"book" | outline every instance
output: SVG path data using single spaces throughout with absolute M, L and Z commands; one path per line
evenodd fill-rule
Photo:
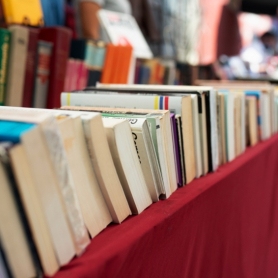
M 71 111 L 64 109 L 67 111 L 58 111 L 74 117 L 76 116 L 80 116 L 82 121 L 82 130 L 80 126 L 78 133 L 83 133 L 85 136 L 79 139 L 82 140 L 82 151 L 86 160 L 86 169 L 90 176 L 90 183 L 95 179 L 91 175 L 95 173 L 96 178 L 110 213 L 113 221 L 120 224 L 125 218 L 129 216 L 131 212 L 125 196 L 110 152 L 109 147 L 100 113 L 94 113 Z M 106 215 L 100 223 L 102 227 L 107 224 L 108 216 Z M 100 209 L 104 205 L 101 197 L 96 202 Z M 99 196 L 99 190 L 93 186 L 92 190 Z M 91 163 L 93 166 L 93 173 L 92 172 Z M 96 183 L 91 183 L 92 186 Z
M 175 115 L 174 113 L 170 113 L 171 129 L 172 138 L 173 144 L 174 155 L 175 161 L 176 171 L 178 187 L 180 187 L 184 185 L 182 175 L 183 175 L 182 172 L 183 170 L 180 159 L 180 149 L 178 137 L 178 129 L 176 120 Z
M 11 40 L 9 56 L 8 68 L 7 81 L 6 92 L 5 105 L 12 106 L 20 106 L 22 105 L 24 86 L 24 82 L 26 67 L 27 52 L 28 46 L 29 34 L 29 30 L 27 27 L 16 25 L 8 27 L 11 33 Z
M 0 28 L 0 47 L 1 51 L 0 56 L 0 105 L 4 105 L 6 94 L 6 93 L 7 73 L 8 69 L 9 51 L 10 47 L 11 36 L 11 32 L 7 29 Z
M 35 72 L 34 88 L 33 93 L 32 106 L 36 108 L 45 108 L 47 104 L 47 99 L 49 83 L 50 68 L 50 64 L 52 53 L 53 44 L 49 42 L 38 40 L 37 51 L 37 60 Z
M 227 159 L 226 140 L 226 131 L 225 112 L 225 98 L 223 94 L 218 94 L 217 99 L 217 112 L 218 128 L 219 156 L 219 164 L 221 165 L 227 163 Z
M 45 27 L 40 29 L 39 36 L 39 40 L 47 41 L 53 44 L 52 54 L 50 63 L 50 67 L 49 84 L 48 88 L 46 108 L 56 108 L 60 107 L 60 94 L 63 90 L 66 71 L 67 61 L 70 49 L 70 42 L 72 34 L 71 30 L 67 28 L 59 26 L 54 27 Z
M 199 119 L 198 104 L 198 99 L 197 95 L 191 95 L 192 105 L 192 114 L 193 124 L 194 140 L 195 146 L 196 176 L 197 178 L 207 173 L 208 167 L 207 155 L 205 158 L 205 156 L 207 149 L 204 149 L 204 145 L 206 146 L 206 142 L 202 140 L 200 132 L 202 135 L 202 137 L 205 136 L 202 132 L 202 119 Z M 203 141 L 205 142 L 203 145 Z
M 41 275 L 39 268 L 36 270 L 36 263 L 39 263 L 34 256 L 37 256 L 32 252 L 36 251 L 31 249 L 32 243 L 32 239 L 24 213 L 16 187 L 16 183 L 10 165 L 7 148 L 0 146 L 0 192 L 1 190 L 0 199 L 0 220 L 1 224 L 0 228 L 1 238 L 13 277 L 33 277 Z
M 28 221 L 33 237 L 38 253 L 44 274 L 51 276 L 59 270 L 59 263 L 57 259 L 55 250 L 48 224 L 46 216 L 44 212 L 44 208 L 40 200 L 39 194 L 36 188 L 36 185 L 28 159 L 27 154 L 22 144 L 18 144 L 9 149 L 9 154 L 11 161 L 12 168 L 16 178 L 18 190 L 25 210 Z
M 83 224 L 78 203 L 76 199 L 75 193 L 72 189 L 72 180 L 67 174 L 67 162 L 63 163 L 64 149 L 61 147 L 60 136 L 57 131 L 53 117 L 47 113 L 38 112 L 25 108 L 21 108 L 1 107 L 1 119 L 5 119 L 10 121 L 15 120 L 18 122 L 12 122 L 17 128 L 28 124 L 28 122 L 33 123 L 33 128 L 29 131 L 23 134 L 19 133 L 18 138 L 23 145 L 27 155 L 35 182 L 39 192 L 41 200 L 45 210 L 49 227 L 51 232 L 52 238 L 60 265 L 67 263 L 77 251 L 75 243 L 82 242 L 82 237 L 86 232 L 83 228 Z M 49 205 L 50 199 L 53 206 L 53 210 L 46 210 Z M 58 221 L 61 225 L 52 225 Z M 57 165 L 61 160 L 61 166 Z M 37 148 L 33 148 L 35 144 Z
M 185 185 L 186 183 L 186 173 L 184 161 L 185 161 L 184 156 L 183 139 L 182 132 L 182 128 L 181 115 L 179 114 L 175 114 L 175 118 L 177 129 L 178 142 L 179 148 L 179 153 L 181 166 L 182 174 L 182 185 Z
M 125 14 L 106 10 L 102 9 L 98 11 L 98 16 L 101 25 L 102 25 L 108 36 L 110 41 L 115 45 L 119 45 L 126 46 L 128 45 L 133 47 L 136 58 L 149 59 L 153 57 L 153 55 L 134 17 L 129 14 Z
M 43 13 L 41 5 L 41 2 L 38 0 L 29 0 L 25 1 L 17 0 L 2 0 L 4 14 L 7 25 L 16 24 L 21 24 L 35 26 L 42 26 L 44 22 L 43 19 Z
M 86 226 L 92 238 L 102 231 L 112 220 L 111 216 L 108 209 L 100 189 L 89 157 L 82 126 L 82 121 L 79 115 L 71 115 L 66 113 L 66 111 L 56 111 L 55 114 L 58 120 L 58 124 L 62 137 L 64 146 L 66 151 L 67 157 L 74 181 L 77 194 L 79 200 L 82 213 Z
M 225 99 L 225 120 L 226 130 L 225 128 L 226 137 L 225 135 L 226 141 L 227 161 L 231 161 L 236 157 L 235 146 L 235 99 L 235 95 L 234 93 L 227 90 L 219 90 L 218 93 L 223 95 Z
M 32 28 L 28 28 L 29 33 L 27 51 L 26 64 L 24 81 L 23 94 L 22 103 L 21 107 L 32 107 L 32 102 L 34 87 L 35 78 L 36 64 L 37 58 L 38 36 L 38 29 Z
M 152 202 L 142 171 L 134 146 L 131 129 L 129 124 L 127 120 L 107 118 L 103 118 L 103 123 L 105 128 L 109 146 L 116 169 L 131 210 L 133 214 L 139 214 L 150 205 Z
M 170 163 L 171 160 L 167 158 L 169 155 L 167 157 L 167 150 L 174 152 L 173 151 L 173 147 L 171 139 L 171 128 L 169 114 L 169 110 L 165 110 L 139 109 L 121 108 L 105 107 L 91 107 L 65 106 L 61 109 L 66 109 L 86 111 L 98 111 L 118 114 L 127 115 L 124 117 L 146 118 L 148 122 L 151 132 L 151 136 L 155 149 L 156 154 L 159 161 L 163 183 L 163 191 L 161 192 L 167 199 L 171 194 L 171 193 L 177 189 L 177 183 L 175 173 L 175 168 L 174 161 Z
M 253 146 L 258 143 L 258 137 L 257 118 L 257 105 L 256 103 L 257 101 L 255 96 L 247 96 L 246 99 L 246 116 L 247 114 L 246 121 L 246 126 L 247 128 L 246 132 L 246 136 L 247 140 L 246 141 L 246 145 L 250 145 Z
M 143 118 L 137 118 L 136 115 L 137 114 L 133 115 L 121 113 L 113 114 L 113 112 L 103 112 L 102 117 L 126 119 L 128 120 L 131 128 L 134 143 L 135 147 L 142 170 L 149 192 L 153 202 L 157 202 L 162 191 L 161 189 L 163 185 L 162 178 L 159 168 L 159 166 L 154 147 L 151 137 L 151 132 L 150 132 L 147 120 Z

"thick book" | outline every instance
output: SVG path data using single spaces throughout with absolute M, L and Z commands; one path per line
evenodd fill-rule
M 0 217 L 1 227 L 0 225 L 1 240 L 6 252 L 6 254 L 13 277 L 36 277 L 42 274 L 39 266 L 39 262 L 36 250 L 33 241 L 21 200 L 19 196 L 16 183 L 15 178 L 10 165 L 10 160 L 8 154 L 8 149 L 0 145 L 0 192 L 1 190 L 0 199 Z M 1 127 L 4 123 L 0 123 Z
M 69 54 L 70 47 L 70 43 L 72 32 L 70 29 L 63 27 L 50 27 L 46 28 L 41 28 L 39 35 L 39 40 L 42 40 L 50 42 L 53 44 L 52 54 L 50 64 L 50 68 L 49 83 L 47 97 L 46 108 L 56 108 L 60 107 L 60 94 L 63 90 L 66 71 L 67 61 Z
M 32 101 L 34 85 L 35 78 L 36 64 L 37 58 L 38 36 L 39 30 L 34 28 L 29 28 L 29 33 L 27 50 L 26 65 L 24 82 L 23 93 L 22 103 L 21 107 L 32 107 Z
M 38 40 L 37 49 L 37 57 L 34 80 L 34 85 L 32 103 L 32 107 L 39 108 L 44 108 L 46 107 L 48 91 L 49 82 L 50 68 L 50 60 L 51 62 L 53 44 L 49 42 Z
M 23 95 L 24 89 L 24 83 L 26 67 L 27 55 L 28 46 L 29 38 L 29 31 L 28 27 L 15 25 L 9 27 L 11 34 L 11 39 L 9 59 L 7 80 L 6 93 L 5 105 L 12 106 L 22 106 Z
M 143 118 L 137 118 L 135 114 L 131 115 L 122 113 L 104 112 L 101 117 L 106 117 L 126 119 L 128 120 L 131 128 L 132 134 L 134 140 L 134 144 L 143 173 L 149 192 L 153 202 L 157 202 L 161 193 L 162 181 L 162 177 L 160 173 L 159 166 L 154 147 L 151 137 L 151 133 L 148 124 L 147 119 Z
M 9 152 L 12 166 L 16 179 L 18 188 L 26 213 L 28 221 L 34 240 L 37 249 L 44 274 L 50 276 L 57 272 L 59 268 L 59 263 L 56 257 L 55 247 L 53 243 L 47 220 L 45 215 L 44 208 L 37 190 L 36 185 L 28 159 L 27 154 L 22 144 L 18 144 L 11 148 Z
M 253 146 L 258 143 L 258 130 L 257 125 L 258 127 L 257 118 L 257 101 L 255 96 L 246 96 L 246 116 L 247 114 L 246 121 L 246 145 L 249 146 Z
M 120 223 L 131 214 L 131 212 L 122 188 L 111 154 L 105 132 L 101 116 L 99 113 L 72 111 L 65 109 L 66 111 L 62 110 L 57 112 L 72 116 L 73 117 L 80 116 L 82 121 L 82 127 L 79 126 L 78 134 L 84 134 L 84 138 L 79 138 L 82 142 L 82 150 L 84 157 L 86 160 L 86 169 L 90 176 L 90 183 L 95 179 L 91 174 L 95 173 L 96 178 L 114 223 Z M 109 217 L 105 214 L 105 218 L 99 223 L 102 227 L 107 224 Z M 97 184 L 95 182 L 91 184 L 93 192 L 99 195 L 99 190 L 93 185 Z M 100 210 L 103 205 L 102 198 L 99 198 L 96 202 Z
M 0 105 L 4 105 L 5 103 L 6 90 L 7 76 L 8 67 L 9 53 L 11 37 L 11 33 L 9 30 L 1 28 L 0 31 L 0 50 L 1 48 L 0 57 Z
M 102 194 L 95 175 L 92 164 L 90 160 L 85 140 L 85 137 L 82 125 L 82 121 L 79 115 L 67 114 L 66 111 L 49 110 L 50 113 L 55 113 L 61 133 L 63 141 L 73 178 L 76 185 L 76 190 L 85 224 L 92 238 L 102 231 L 112 220 L 112 218 L 110 214 L 104 198 Z
M 42 26 L 44 22 L 43 17 L 43 13 L 41 3 L 39 0 L 2 0 L 3 9 L 5 18 L 7 25 L 16 24 L 23 25 L 38 26 Z
M 150 205 L 151 205 L 152 201 L 148 190 L 137 155 L 134 145 L 131 129 L 128 121 L 120 119 L 113 118 L 103 118 L 103 122 L 106 132 L 107 139 L 112 156 L 116 169 L 131 210 L 133 214 L 139 214 Z

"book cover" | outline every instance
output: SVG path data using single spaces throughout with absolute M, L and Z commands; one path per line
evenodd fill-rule
M 26 213 L 28 221 L 38 253 L 40 261 L 44 274 L 51 276 L 58 271 L 59 265 L 56 255 L 53 242 L 44 211 L 44 208 L 36 188 L 36 184 L 28 160 L 26 152 L 22 144 L 20 143 L 12 147 L 9 152 L 13 171 L 16 177 L 17 185 Z
M 14 277 L 31 277 L 40 276 L 42 272 L 37 251 L 27 219 L 22 201 L 19 194 L 14 174 L 12 170 L 8 153 L 9 146 L 0 144 L 0 177 L 1 181 L 0 184 L 1 188 L 0 207 L 0 216 L 1 224 L 0 228 L 1 236 L 8 260 Z M 0 124 L 2 126 L 6 124 L 2 122 Z M 0 143 L 2 140 L 0 137 Z
M 131 129 L 129 124 L 127 120 L 118 119 L 114 118 L 103 118 L 103 122 L 106 132 L 107 139 L 114 163 L 120 180 L 128 202 L 131 210 L 133 214 L 139 214 L 150 205 L 152 202 L 142 171 L 137 155 L 134 145 Z
M 12 106 L 20 106 L 22 105 L 24 86 L 25 73 L 26 69 L 27 53 L 29 37 L 29 31 L 28 27 L 16 25 L 8 27 L 11 32 L 11 41 L 9 58 L 7 79 L 6 94 L 5 105 Z
M 16 143 L 21 142 L 26 152 L 31 171 L 36 185 L 37 191 L 40 197 L 40 201 L 44 207 L 44 211 L 55 249 L 59 264 L 63 265 L 69 262 L 76 253 L 75 246 L 73 240 L 73 232 L 69 220 L 65 202 L 71 202 L 71 198 L 64 199 L 64 195 L 61 193 L 67 194 L 66 188 L 61 192 L 60 179 L 57 175 L 54 165 L 46 139 L 42 129 L 43 127 L 39 124 L 34 124 L 34 120 L 37 123 L 41 121 L 46 123 L 54 120 L 52 115 L 35 112 L 30 109 L 24 108 L 1 107 L 1 119 L 10 120 L 4 122 L 9 124 L 1 127 L 0 132 Z M 80 216 L 77 214 L 72 214 L 71 219 Z M 52 140 L 52 144 L 57 144 L 57 140 Z M 50 140 L 55 136 L 55 131 L 53 136 L 49 136 Z M 25 125 L 30 126 L 27 132 Z M 59 159 L 57 152 L 58 148 L 56 148 L 57 159 Z M 52 210 L 48 209 L 51 203 Z M 72 202 L 72 210 L 76 209 L 74 208 Z M 23 110 L 28 112 L 24 114 Z M 60 174 L 64 173 L 61 170 Z
M 35 26 L 42 26 L 43 24 L 43 13 L 41 5 L 41 2 L 38 0 L 2 0 L 3 8 L 4 13 L 6 22 L 8 25 L 15 24 L 21 24 Z
M 23 92 L 22 107 L 32 107 L 32 100 L 34 88 L 35 77 L 36 63 L 37 59 L 38 37 L 38 33 L 39 33 L 38 29 L 33 28 L 29 28 L 29 34 L 27 50 L 26 65 L 24 83 Z
M 60 107 L 60 94 L 63 90 L 66 71 L 67 61 L 69 54 L 71 37 L 73 32 L 69 29 L 64 27 L 50 27 L 46 28 L 40 28 L 39 39 L 53 43 L 52 56 L 51 55 L 50 68 L 49 83 L 47 97 L 46 107 L 51 109 L 56 107 L 56 108 Z
M 0 105 L 4 105 L 5 99 L 6 90 L 7 76 L 8 67 L 9 53 L 11 37 L 11 33 L 9 30 L 0 28 L 0 50 L 1 48 L 0 57 Z
M 182 172 L 182 168 L 180 158 L 180 151 L 178 139 L 178 134 L 176 121 L 174 113 L 170 113 L 171 127 L 172 131 L 173 143 L 174 150 L 175 160 L 176 169 L 178 186 L 180 187 L 183 186 Z
M 37 59 L 35 71 L 34 89 L 33 92 L 32 106 L 36 108 L 45 108 L 47 103 L 48 89 L 49 85 L 50 65 L 52 55 L 52 51 L 53 45 L 52 43 L 40 40 L 38 41 L 37 54 Z

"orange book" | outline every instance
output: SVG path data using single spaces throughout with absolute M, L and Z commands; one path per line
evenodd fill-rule
M 122 56 L 123 58 L 121 62 L 120 77 L 118 83 L 121 84 L 125 84 L 127 83 L 129 74 L 131 61 L 133 53 L 133 49 L 132 46 L 123 46 L 121 51 L 122 51 L 123 56 Z
M 115 67 L 114 63 L 115 57 L 115 46 L 112 44 L 107 44 L 106 49 L 106 54 L 104 62 L 102 75 L 101 78 L 101 83 L 112 83 L 112 79 L 113 71 L 115 71 Z

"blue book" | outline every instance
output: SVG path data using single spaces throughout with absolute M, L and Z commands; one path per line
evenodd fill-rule
M 0 142 L 7 141 L 9 141 L 15 144 L 20 142 L 20 135 L 35 127 L 36 125 L 34 124 L 22 122 L 8 121 L 0 120 Z

